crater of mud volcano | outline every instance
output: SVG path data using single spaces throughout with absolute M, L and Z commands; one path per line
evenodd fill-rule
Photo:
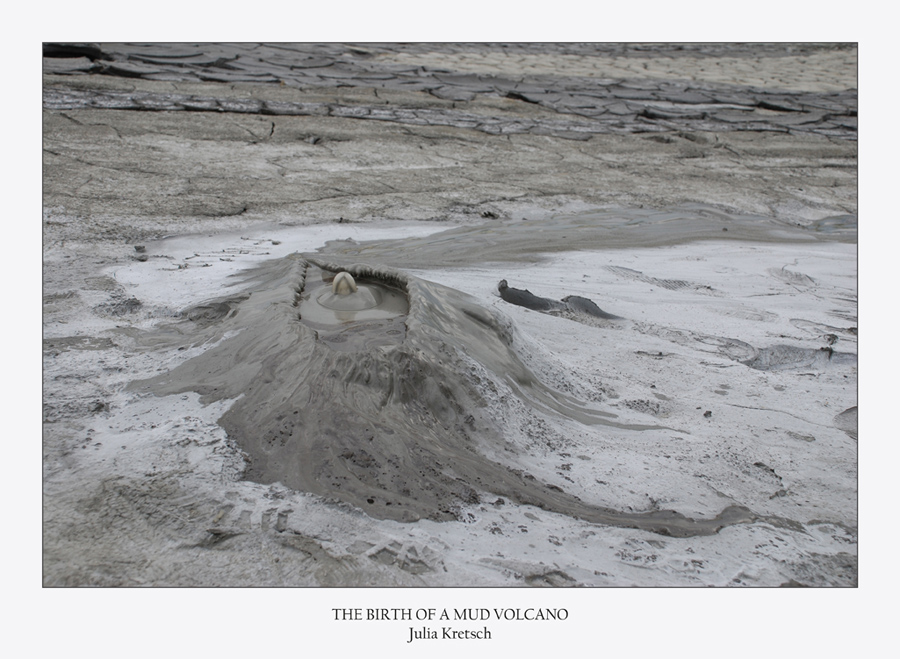
M 295 255 L 265 264 L 246 275 L 245 296 L 228 298 L 235 311 L 198 323 L 189 309 L 178 324 L 161 330 L 151 339 L 193 344 L 216 341 L 215 346 L 161 376 L 132 384 L 133 389 L 164 395 L 196 390 L 203 401 L 235 400 L 219 422 L 250 458 L 245 477 L 261 483 L 280 482 L 291 488 L 350 503 L 374 517 L 403 521 L 456 519 L 461 505 L 477 503 L 483 492 L 594 522 L 640 528 L 675 536 L 715 533 L 723 525 L 753 520 L 749 510 L 732 505 L 712 520 L 692 520 L 672 511 L 630 514 L 593 506 L 510 465 L 500 464 L 484 456 L 478 446 L 501 446 L 504 428 L 490 398 L 500 387 L 509 390 L 533 409 L 590 424 L 619 425 L 613 414 L 592 408 L 542 384 L 517 355 L 510 321 L 479 305 L 467 294 L 386 268 L 363 265 L 337 265 Z M 357 291 L 337 299 L 335 278 L 345 271 L 355 280 Z
M 355 290 L 340 294 L 332 290 L 333 283 L 339 274 L 308 265 L 304 286 L 299 298 L 299 320 L 316 332 L 318 339 L 334 350 L 353 352 L 369 350 L 376 347 L 403 343 L 406 333 L 406 321 L 409 310 L 409 304 L 406 289 L 376 278 L 354 280 Z

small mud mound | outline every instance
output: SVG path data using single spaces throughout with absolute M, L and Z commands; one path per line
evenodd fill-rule
M 374 517 L 401 521 L 457 519 L 461 506 L 475 503 L 486 492 L 592 522 L 643 529 L 675 537 L 714 533 L 723 526 L 755 520 L 748 509 L 731 505 L 714 519 L 692 520 L 672 511 L 626 513 L 593 506 L 517 468 L 487 459 L 478 446 L 502 446 L 505 429 L 484 391 L 506 386 L 527 407 L 586 423 L 633 428 L 613 422 L 614 414 L 597 410 L 543 384 L 516 353 L 510 322 L 461 292 L 382 267 L 331 264 L 295 255 L 264 265 L 247 275 L 246 298 L 229 297 L 233 312 L 205 314 L 156 331 L 147 341 L 151 346 L 167 339 L 194 344 L 215 340 L 216 345 L 165 374 L 130 385 L 132 389 L 164 395 L 196 390 L 204 402 L 235 400 L 218 422 L 248 455 L 247 478 L 262 483 L 280 482 L 293 489 L 351 503 Z M 344 270 L 373 295 L 350 309 L 329 307 L 329 283 Z M 205 306 L 219 311 L 218 301 Z

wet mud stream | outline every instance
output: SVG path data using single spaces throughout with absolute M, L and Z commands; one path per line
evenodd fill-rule
M 748 214 L 727 213 L 706 204 L 688 204 L 668 209 L 651 209 L 635 208 L 607 209 L 536 219 L 500 219 L 480 225 L 464 226 L 428 236 L 389 241 L 331 241 L 320 251 L 329 257 L 382 263 L 400 268 L 424 269 L 508 262 L 539 262 L 552 253 L 582 250 L 641 248 L 667 246 L 700 241 L 803 242 L 835 241 L 856 242 L 857 222 L 856 216 L 844 215 L 826 218 L 804 225 Z
M 218 422 L 246 453 L 249 465 L 244 477 L 262 483 L 281 482 L 288 487 L 354 505 L 373 517 L 403 521 L 456 519 L 462 506 L 479 502 L 486 493 L 595 523 L 641 529 L 677 537 L 714 534 L 724 526 L 762 519 L 743 506 L 730 505 L 713 518 L 693 519 L 671 510 L 629 513 L 592 505 L 515 467 L 486 458 L 481 446 L 502 447 L 504 431 L 490 393 L 508 387 L 527 407 L 591 425 L 601 424 L 638 431 L 660 427 L 620 424 L 612 412 L 581 402 L 544 384 L 521 359 L 510 322 L 462 292 L 406 274 L 398 266 L 537 258 L 524 245 L 553 249 L 600 243 L 624 245 L 629 226 L 638 225 L 664 241 L 693 240 L 702 229 L 720 239 L 725 215 L 705 210 L 686 222 L 671 222 L 672 217 L 637 212 L 635 217 L 607 214 L 538 223 L 509 223 L 451 231 L 428 238 L 361 244 L 331 243 L 320 256 L 294 254 L 243 273 L 242 293 L 186 310 L 181 321 L 159 328 L 146 338 L 150 344 L 193 345 L 215 342 L 215 346 L 161 376 L 132 383 L 131 390 L 164 395 L 195 391 L 204 402 L 235 400 Z M 817 233 L 737 218 L 727 225 L 730 235 L 815 240 Z

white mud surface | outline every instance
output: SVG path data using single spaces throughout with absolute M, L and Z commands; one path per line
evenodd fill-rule
M 489 415 L 505 430 L 501 444 L 474 434 L 479 456 L 527 474 L 592 506 L 632 515 L 669 511 L 694 519 L 711 519 L 730 506 L 746 507 L 753 514 L 710 535 L 686 537 L 599 523 L 499 496 L 483 483 L 472 501 L 454 506 L 453 519 L 404 521 L 374 516 L 336 496 L 322 496 L 247 480 L 246 454 L 218 423 L 235 399 L 205 400 L 192 391 L 161 397 L 125 388 L 133 381 L 160 376 L 233 338 L 233 333 L 195 342 L 151 344 L 160 327 L 181 320 L 180 312 L 211 300 L 234 299 L 239 315 L 243 279 L 233 274 L 296 252 L 309 253 L 333 239 L 364 254 L 368 239 L 395 249 L 395 238 L 425 237 L 447 226 L 373 223 L 363 226 L 272 227 L 240 233 L 174 238 L 146 244 L 137 261 L 110 268 L 77 289 L 59 292 L 45 318 L 44 581 L 46 585 L 490 586 L 494 585 L 701 586 L 855 585 L 856 579 L 857 480 L 856 245 L 816 239 L 671 241 L 658 247 L 575 251 L 574 244 L 535 264 L 513 259 L 407 269 L 406 274 L 469 294 L 478 305 L 510 321 L 514 351 L 545 386 L 602 413 L 612 424 L 588 424 L 550 409 L 529 407 L 510 389 L 483 390 Z M 581 295 L 622 320 L 544 314 L 505 303 L 495 291 L 500 280 L 550 299 Z M 44 261 L 63 260 L 65 250 L 48 250 Z M 237 357 L 234 368 L 255 368 Z

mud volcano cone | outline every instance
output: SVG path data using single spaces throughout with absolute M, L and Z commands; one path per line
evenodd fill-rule
M 724 525 L 751 519 L 746 508 L 730 507 L 713 520 L 691 520 L 671 511 L 631 515 L 593 506 L 514 467 L 485 458 L 483 447 L 501 447 L 503 429 L 485 394 L 504 387 L 533 409 L 593 424 L 619 425 L 612 418 L 542 384 L 520 359 L 513 347 L 513 330 L 508 321 L 458 291 L 381 267 L 333 264 L 294 255 L 260 267 L 250 275 L 246 294 L 203 307 L 233 310 L 210 317 L 188 311 L 186 320 L 174 329 L 180 341 L 222 339 L 215 347 L 156 378 L 131 385 L 161 395 L 198 391 L 202 402 L 234 398 L 234 403 L 218 421 L 250 458 L 245 477 L 263 483 L 280 482 L 292 488 L 348 503 L 375 517 L 403 521 L 456 519 L 462 505 L 477 503 L 484 492 L 595 522 L 648 529 L 670 535 L 712 534 Z M 357 291 L 336 293 L 343 272 L 351 276 Z M 372 294 L 354 298 L 363 289 Z

